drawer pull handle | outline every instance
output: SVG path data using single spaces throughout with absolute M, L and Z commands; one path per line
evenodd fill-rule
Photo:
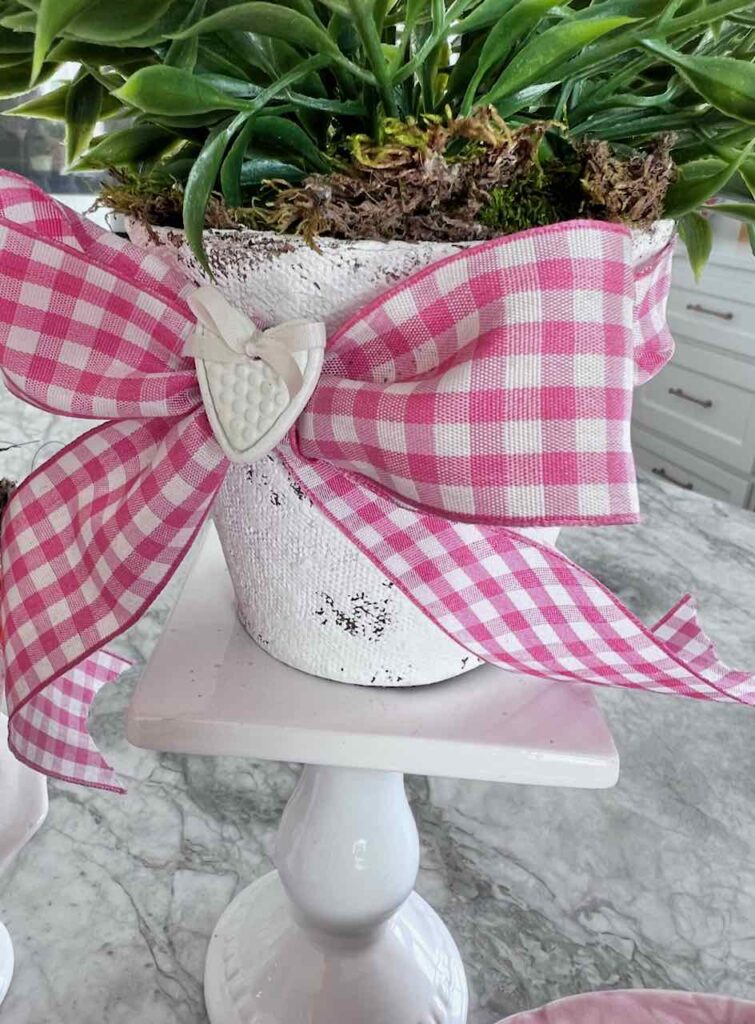
M 683 489 L 691 491 L 694 490 L 694 486 L 692 482 L 684 482 L 675 478 L 667 472 L 665 468 L 661 467 L 652 467 L 652 473 L 673 484 Z
M 699 303 L 688 303 L 686 307 L 688 310 L 699 313 L 716 317 L 728 321 L 732 321 L 735 315 L 731 312 L 723 312 L 706 307 Z
M 711 408 L 713 405 L 713 401 L 709 399 L 701 399 L 687 393 L 682 388 L 676 387 L 670 387 L 667 392 L 673 396 L 692 402 L 704 408 Z

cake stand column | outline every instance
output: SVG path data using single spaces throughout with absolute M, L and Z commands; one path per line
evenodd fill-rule
M 341 767 L 306 766 L 284 813 L 277 838 L 275 860 L 278 868 L 246 889 L 230 904 L 213 933 L 206 962 L 205 995 L 211 1024 L 429 1024 L 466 1024 L 467 988 L 463 966 L 454 941 L 438 915 L 413 890 L 419 863 L 419 839 L 400 773 Z

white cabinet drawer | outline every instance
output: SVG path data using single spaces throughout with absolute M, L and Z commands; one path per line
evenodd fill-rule
M 633 432 L 633 447 L 636 464 L 663 479 L 684 489 L 704 494 L 740 507 L 747 507 L 752 491 L 752 481 L 716 466 L 704 459 L 683 450 L 664 439 L 657 437 L 635 426 Z
M 750 305 L 747 301 L 708 294 L 698 290 L 674 284 L 670 292 L 668 310 L 668 319 L 674 336 L 678 333 L 705 343 L 738 353 L 755 360 L 755 305 Z M 751 297 L 755 302 L 755 274 L 749 278 L 749 290 L 742 293 L 742 300 Z
M 748 476 L 755 465 L 755 364 L 748 364 L 721 352 L 704 348 L 690 341 L 678 339 L 675 357 L 657 376 L 635 392 L 634 422 L 679 442 Z
M 708 263 L 704 269 L 699 282 L 695 281 L 694 275 L 685 252 L 681 250 L 675 254 L 673 265 L 672 289 L 681 288 L 690 290 L 697 296 L 697 300 L 703 302 L 702 295 L 712 298 L 711 306 L 719 311 L 727 312 L 727 300 L 748 303 L 755 307 L 755 258 L 748 253 L 744 257 L 741 267 L 715 265 L 715 252 L 712 261 Z

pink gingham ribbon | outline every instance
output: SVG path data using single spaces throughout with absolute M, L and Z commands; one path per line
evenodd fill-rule
M 570 222 L 471 247 L 395 286 L 331 337 L 322 378 L 306 410 L 278 453 L 315 504 L 444 631 L 479 657 L 509 669 L 560 679 L 678 693 L 704 699 L 753 702 L 753 678 L 723 666 L 699 626 L 689 597 L 649 630 L 583 569 L 511 526 L 634 522 L 637 498 L 629 435 L 632 387 L 661 368 L 673 348 L 664 322 L 670 255 L 667 251 L 635 276 L 628 230 L 594 222 Z M 0 174 L 0 367 L 10 390 L 49 412 L 104 420 L 36 470 L 16 491 L 3 519 L 1 621 L 11 747 L 22 760 L 51 775 L 94 786 L 118 788 L 86 730 L 86 711 L 99 686 L 115 677 L 124 664 L 102 649 L 148 609 L 183 558 L 210 509 L 228 467 L 202 407 L 194 362 L 182 354 L 196 324 L 186 300 L 195 287 L 178 267 L 79 218 L 16 175 Z

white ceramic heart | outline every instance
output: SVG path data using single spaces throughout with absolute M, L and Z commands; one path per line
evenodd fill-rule
M 273 369 L 260 360 L 248 360 L 244 363 L 232 364 L 196 359 L 197 372 L 204 405 L 215 436 L 229 461 L 238 464 L 250 464 L 262 458 L 276 447 L 289 431 L 309 400 L 320 376 L 324 355 L 324 348 L 293 354 L 302 374 L 302 386 L 295 396 L 291 397 L 284 381 Z

